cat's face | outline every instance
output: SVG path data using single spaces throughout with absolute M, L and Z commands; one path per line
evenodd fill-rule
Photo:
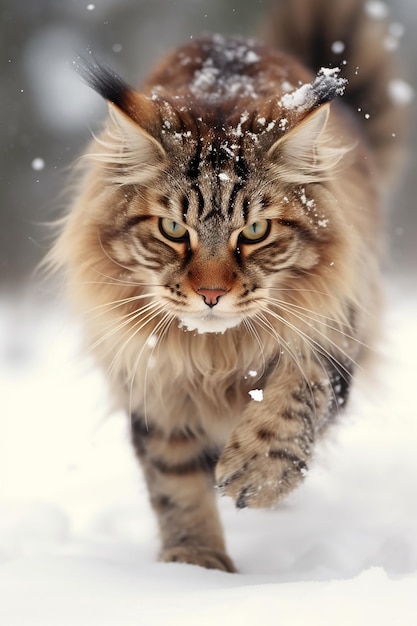
M 249 318 L 262 318 L 273 297 L 279 297 L 279 288 L 284 289 L 289 277 L 312 270 L 321 258 L 321 250 L 330 233 L 327 214 L 321 205 L 320 190 L 313 187 L 307 191 L 304 185 L 284 185 L 276 180 L 269 156 L 263 156 L 248 145 L 233 154 L 230 145 L 236 145 L 236 138 L 220 142 L 215 158 L 200 147 L 196 161 L 196 146 L 191 141 L 182 152 L 177 145 L 176 158 L 171 157 L 155 180 L 138 191 L 133 185 L 127 194 L 126 186 L 118 192 L 120 208 L 112 206 L 111 211 L 119 226 L 100 237 L 108 258 L 129 269 L 129 280 L 148 287 L 147 291 L 159 302 L 161 315 L 174 316 L 183 328 L 200 333 L 221 332 L 238 325 Z M 168 154 L 174 154 L 172 143 Z

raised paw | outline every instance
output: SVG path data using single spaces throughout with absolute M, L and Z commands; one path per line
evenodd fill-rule
M 261 507 L 268 508 L 274 505 L 299 485 L 302 481 L 307 472 L 306 461 L 296 453 L 284 448 L 259 446 L 257 451 L 250 450 L 237 447 L 236 443 L 226 447 L 216 467 L 216 475 L 217 485 L 222 494 L 227 495 L 233 498 L 238 508 L 253 507 Z
M 176 562 L 197 565 L 209 569 L 216 569 L 231 573 L 235 573 L 236 569 L 231 559 L 225 553 L 202 546 L 196 546 L 191 545 L 187 546 L 176 546 L 169 548 L 163 550 L 159 556 L 159 561 L 166 562 Z

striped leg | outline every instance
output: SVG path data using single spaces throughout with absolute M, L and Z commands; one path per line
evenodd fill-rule
M 162 540 L 162 549 L 159 557 L 162 562 L 182 562 L 199 565 L 211 569 L 218 569 L 230 572 L 235 572 L 234 565 L 226 553 L 222 530 L 216 506 L 213 473 L 218 453 L 210 449 L 203 437 L 197 437 L 193 432 L 175 431 L 166 434 L 156 427 L 147 425 L 140 415 L 132 415 L 133 441 L 137 455 L 143 468 L 153 508 L 157 516 Z
M 249 405 L 243 415 L 242 420 L 231 435 L 216 467 L 216 476 L 220 490 L 234 499 L 237 507 L 272 507 L 299 485 L 306 475 L 316 436 L 323 430 L 338 408 L 346 400 L 350 380 L 345 380 L 329 360 L 327 375 L 322 364 L 312 364 L 308 383 L 297 370 L 288 369 L 283 380 L 270 379 L 265 387 L 263 401 Z

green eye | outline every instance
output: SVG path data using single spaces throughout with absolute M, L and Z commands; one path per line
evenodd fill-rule
M 270 220 L 259 220 L 245 227 L 241 232 L 239 236 L 240 242 L 248 244 L 257 243 L 264 240 L 269 234 L 270 230 Z
M 159 218 L 159 228 L 161 233 L 168 239 L 177 242 L 185 242 L 188 238 L 188 230 L 183 226 L 177 222 L 168 218 Z

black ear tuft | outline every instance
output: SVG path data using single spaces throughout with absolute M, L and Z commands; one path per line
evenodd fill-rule
M 125 107 L 126 97 L 131 88 L 122 78 L 107 66 L 103 65 L 92 56 L 91 58 L 79 57 L 74 63 L 77 71 L 87 84 L 105 99 L 111 102 L 123 111 Z

